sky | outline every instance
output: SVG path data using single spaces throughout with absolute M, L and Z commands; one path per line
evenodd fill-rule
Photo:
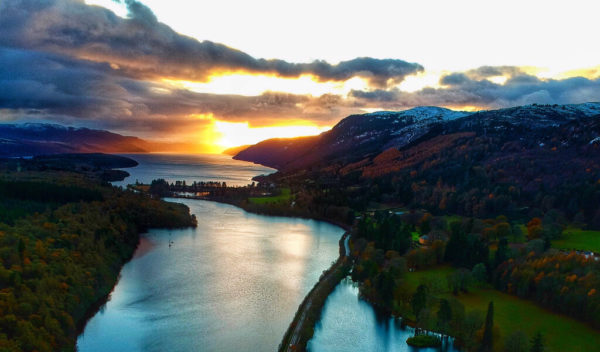
M 153 140 L 190 143 L 190 152 L 218 152 L 227 147 L 254 143 L 267 138 L 317 134 L 330 128 L 347 115 L 381 110 L 402 110 L 426 104 L 461 110 L 493 109 L 534 103 L 557 104 L 600 101 L 600 50 L 596 44 L 598 1 L 434 1 L 280 1 L 90 0 L 1 0 L 0 5 L 0 122 L 49 122 L 103 129 Z

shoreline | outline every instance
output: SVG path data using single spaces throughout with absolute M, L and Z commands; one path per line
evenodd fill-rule
M 307 343 L 313 337 L 315 324 L 321 316 L 323 307 L 329 296 L 337 286 L 342 279 L 346 277 L 351 268 L 352 264 L 345 247 L 345 242 L 351 235 L 350 231 L 346 231 L 339 240 L 340 251 L 340 255 L 336 261 L 331 267 L 324 271 L 319 280 L 302 301 L 279 346 L 278 351 L 305 351 Z
M 265 216 L 277 216 L 282 217 L 306 219 L 325 222 L 339 227 L 345 230 L 338 242 L 339 250 L 339 255 L 335 262 L 323 272 L 319 279 L 308 293 L 300 304 L 282 339 L 277 351 L 305 351 L 307 342 L 311 339 L 314 332 L 314 327 L 321 315 L 325 303 L 330 294 L 337 286 L 342 279 L 347 276 L 352 266 L 352 262 L 348 247 L 348 253 L 346 250 L 347 241 L 350 239 L 352 226 L 338 221 L 317 216 L 309 216 L 278 214 L 269 214 L 247 208 L 241 202 L 225 199 L 196 199 L 231 205 L 239 208 L 249 213 Z M 178 197 L 167 197 L 173 199 L 178 199 Z M 190 199 L 182 197 L 179 199 Z
M 121 278 L 121 272 L 124 266 L 134 258 L 135 253 L 139 247 L 141 242 L 141 234 L 142 233 L 138 234 L 137 243 L 133 250 L 127 259 L 122 262 L 119 269 L 118 273 L 113 285 L 112 285 L 107 293 L 103 295 L 95 302 L 90 306 L 86 310 L 83 316 L 76 324 L 76 333 L 75 338 L 74 351 L 77 351 L 77 341 L 79 336 L 82 335 L 88 322 L 91 320 L 110 299 L 110 297 Z
M 76 325 L 76 336 L 78 337 L 83 334 L 88 322 L 99 312 L 102 307 L 110 301 L 111 296 L 121 279 L 121 272 L 124 266 L 136 258 L 145 255 L 155 245 L 150 241 L 142 236 L 148 232 L 139 234 L 138 242 L 130 258 L 125 261 L 121 266 L 117 279 L 107 294 L 101 297 L 88 308 L 83 317 Z M 77 351 L 77 343 L 75 343 L 75 351 Z M 143 251 L 139 255 L 138 251 Z
M 201 198 L 193 198 L 173 196 L 170 196 L 165 198 L 177 199 L 200 200 L 226 204 L 232 205 L 237 207 L 249 213 L 266 216 L 271 216 L 306 219 L 325 222 L 339 227 L 347 231 L 351 230 L 352 226 L 342 222 L 317 215 L 289 214 L 283 213 L 271 213 L 258 211 L 255 209 L 245 206 L 245 204 L 237 201 L 219 198 L 212 198 L 208 197 L 200 199 Z
M 142 244 L 143 239 L 142 235 L 148 231 L 138 234 L 137 244 L 131 253 L 128 259 L 121 263 L 117 278 L 108 292 L 102 296 L 87 309 L 82 319 L 76 323 L 76 333 L 75 338 L 74 351 L 78 351 L 77 346 L 77 340 L 79 336 L 83 334 L 88 323 L 101 309 L 110 299 L 111 295 L 121 279 L 121 271 L 125 265 L 135 258 L 135 254 Z M 336 262 L 337 263 L 343 256 L 342 255 L 345 251 L 344 241 L 349 232 L 351 227 L 346 224 L 329 219 L 317 217 L 277 214 L 268 214 L 254 211 L 246 208 L 237 202 L 233 201 L 228 201 L 213 199 L 193 199 L 196 200 L 201 200 L 225 204 L 231 205 L 239 208 L 249 213 L 265 216 L 277 216 L 282 217 L 306 219 L 325 222 L 339 227 L 345 230 L 339 242 L 340 254 Z M 166 197 L 174 200 L 179 199 L 188 199 L 181 197 Z M 333 265 L 323 272 L 330 272 L 336 264 Z M 301 306 L 315 287 L 309 292 L 300 305 Z M 314 285 L 317 286 L 321 281 L 321 279 Z M 320 277 L 322 278 L 325 274 Z

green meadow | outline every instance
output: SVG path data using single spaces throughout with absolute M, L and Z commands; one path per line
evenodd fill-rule
M 577 250 L 592 251 L 600 254 L 600 231 L 593 231 L 569 228 L 563 232 L 563 238 L 552 241 L 552 246 L 555 248 L 569 250 L 573 249 Z
M 531 338 L 538 330 L 543 334 L 546 348 L 550 352 L 561 352 L 565 351 L 578 352 L 598 351 L 600 347 L 600 332 L 585 324 L 568 317 L 547 310 L 530 301 L 506 294 L 488 287 L 482 288 L 472 287 L 468 293 L 455 296 L 465 307 L 468 311 L 477 309 L 485 313 L 489 302 L 494 301 L 494 322 L 500 330 L 500 336 L 501 340 L 513 331 L 522 330 Z M 453 296 L 445 286 L 446 276 L 455 269 L 445 266 L 431 269 L 408 273 L 406 279 L 408 286 L 414 291 L 420 283 L 437 283 L 438 288 L 441 282 L 444 288 L 439 296 Z M 501 341 L 496 345 L 496 350 L 501 351 L 503 343 Z
M 286 202 L 290 200 L 291 198 L 291 190 L 288 188 L 282 188 L 280 194 L 275 196 L 259 197 L 252 197 L 248 198 L 249 202 L 253 204 L 264 204 L 271 203 Z

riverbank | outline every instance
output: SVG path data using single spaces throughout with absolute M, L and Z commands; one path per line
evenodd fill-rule
M 340 220 L 329 218 L 297 208 L 270 208 L 268 203 L 266 204 L 254 204 L 236 198 L 216 197 L 189 197 L 173 195 L 168 198 L 181 199 L 188 199 L 205 200 L 232 205 L 240 208 L 250 213 L 268 216 L 275 216 L 299 218 L 304 219 L 315 220 L 329 223 L 340 227 L 347 231 L 351 231 L 351 225 Z
M 81 174 L 62 171 L 22 171 L 6 173 L 0 178 L 0 247 L 5 265 L 0 268 L 0 276 L 3 280 L 3 293 L 0 297 L 0 325 L 6 327 L 0 337 L 0 344 L 5 350 L 18 351 L 24 350 L 53 351 L 74 349 L 76 338 L 90 316 L 100 308 L 117 281 L 122 266 L 131 258 L 139 241 L 139 234 L 151 228 L 179 228 L 197 225 L 187 206 L 160 201 L 147 196 L 113 188 L 96 178 Z
M 298 307 L 322 274 L 339 256 L 339 240 L 344 232 L 340 227 L 318 221 L 280 217 L 269 217 L 253 214 L 228 204 L 205 201 L 184 201 L 198 217 L 198 229 L 170 230 L 155 230 L 144 236 L 155 245 L 143 255 L 137 256 L 123 268 L 119 282 L 106 307 L 90 321 L 77 343 L 81 352 L 98 352 L 107 350 L 136 352 L 169 350 L 192 351 L 199 349 L 210 351 L 243 351 L 249 348 L 262 351 L 272 351 L 277 349 Z
M 142 237 L 142 233 L 138 233 L 137 245 L 128 253 L 129 257 L 124 259 L 119 270 L 116 274 L 114 280 L 111 281 L 112 284 L 106 286 L 102 291 L 105 292 L 98 300 L 89 306 L 81 319 L 76 322 L 76 335 L 78 336 L 83 333 L 87 324 L 109 300 L 120 279 L 120 273 L 122 268 L 136 256 L 136 252 L 141 248 L 147 247 L 148 244 L 144 245 L 144 238 Z
M 347 252 L 346 242 L 351 233 L 348 230 L 342 237 L 339 242 L 340 248 L 340 256 L 334 264 L 327 270 L 323 274 L 319 280 L 301 303 L 279 347 L 279 351 L 305 351 L 308 341 L 312 338 L 314 331 L 314 327 L 321 315 L 323 307 L 329 295 L 350 270 L 352 265 Z
M 266 211 L 266 204 L 254 204 L 234 199 L 223 197 L 209 197 L 204 200 L 232 205 L 254 214 L 269 216 L 276 216 L 302 218 L 326 222 L 341 227 L 346 231 L 339 240 L 339 256 L 332 266 L 323 272 L 319 280 L 311 290 L 304 298 L 286 332 L 279 347 L 279 351 L 305 351 L 307 343 L 313 336 L 315 324 L 319 320 L 324 305 L 329 295 L 343 278 L 347 276 L 352 267 L 348 244 L 351 234 L 351 226 L 345 223 L 313 214 L 310 215 L 300 209 L 280 209 L 276 212 Z M 190 199 L 187 197 L 180 197 L 184 199 Z

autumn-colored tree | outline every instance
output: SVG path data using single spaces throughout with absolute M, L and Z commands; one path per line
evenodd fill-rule
M 542 226 L 542 220 L 537 217 L 532 218 L 527 224 L 527 235 L 529 240 L 540 238 L 542 234 L 543 229 Z
M 0 351 L 57 351 L 73 349 L 77 332 L 76 326 L 82 323 L 88 309 L 100 299 L 108 294 L 116 282 L 121 265 L 130 258 L 137 245 L 140 233 L 152 227 L 181 227 L 195 224 L 195 220 L 185 205 L 158 201 L 147 196 L 102 185 L 74 174 L 48 172 L 36 175 L 36 181 L 0 180 L 0 212 L 8 204 L 13 210 L 8 216 L 0 217 L 0 285 L 3 289 L 0 298 Z M 17 193 L 25 184 L 38 191 L 43 189 L 42 194 L 26 190 Z

